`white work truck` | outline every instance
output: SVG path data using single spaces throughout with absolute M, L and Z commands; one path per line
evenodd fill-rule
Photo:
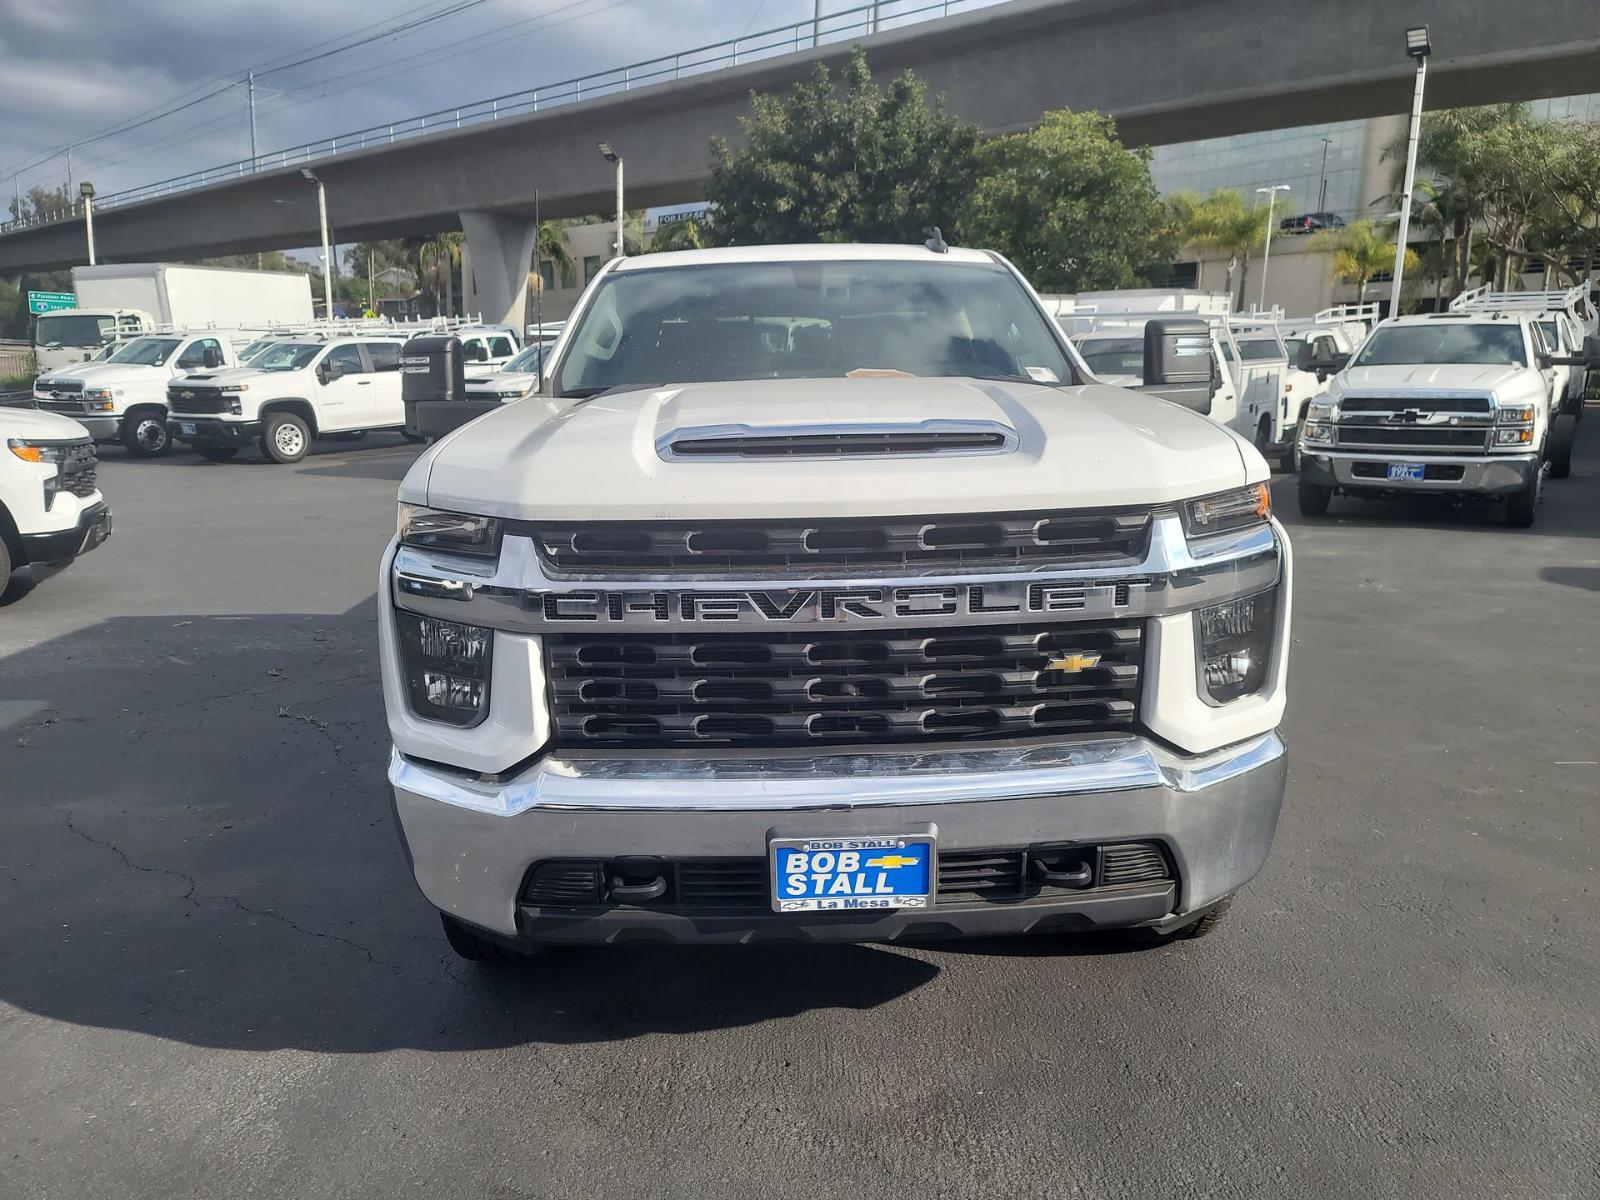
M 998 254 L 930 245 L 768 246 L 617 258 L 594 278 L 551 356 L 537 398 L 501 406 L 436 441 L 401 483 L 398 533 L 382 559 L 379 636 L 394 807 L 414 876 L 462 956 L 508 962 L 545 943 L 895 941 L 957 936 L 1133 930 L 1150 942 L 1206 933 L 1266 859 L 1284 791 L 1286 751 L 1277 730 L 1285 706 L 1292 580 L 1289 542 L 1270 514 L 1269 467 L 1248 439 L 1200 415 L 1215 388 L 1206 322 L 1175 312 L 1145 324 L 1144 392 L 1099 383 L 1018 272 Z
M 60 566 L 99 546 L 112 531 L 112 515 L 98 488 L 96 451 L 93 439 L 79 422 L 51 413 L 0 406 L 0 593 L 5 593 L 13 572 L 31 565 Z
M 174 439 L 189 444 L 204 457 L 221 462 L 234 457 L 243 446 L 256 445 L 269 460 L 286 465 L 303 459 L 315 438 L 335 435 L 353 438 L 373 429 L 400 429 L 405 425 L 399 369 L 403 336 L 364 336 L 298 337 L 258 348 L 249 366 L 199 373 L 175 382 L 168 390 L 169 430 Z
M 1566 360 L 1582 359 L 1584 340 L 1600 332 L 1600 313 L 1587 283 L 1567 289 L 1531 292 L 1499 292 L 1483 287 L 1464 292 L 1451 301 L 1450 311 L 1467 313 L 1522 312 L 1535 315 L 1547 349 L 1555 359 L 1553 395 L 1559 408 L 1581 420 L 1588 377 L 1584 363 Z
M 225 328 L 310 321 L 312 314 L 309 278 L 306 274 L 156 263 L 79 266 L 71 270 L 76 307 L 42 314 L 35 321 L 33 335 L 37 369 L 45 373 L 92 359 L 107 342 L 126 339 L 142 333 L 180 329 Z
M 105 359 L 39 375 L 32 394 L 37 408 L 68 416 L 84 425 L 98 442 L 120 442 L 133 457 L 146 458 L 167 454 L 171 445 L 167 425 L 167 385 L 190 372 L 235 366 L 237 359 L 230 335 L 222 330 L 144 335 L 122 343 Z
M 1537 315 L 1524 312 L 1458 312 L 1395 318 L 1382 322 L 1308 410 L 1300 438 L 1299 501 L 1303 515 L 1323 516 L 1336 493 L 1377 499 L 1428 492 L 1463 498 L 1504 499 L 1508 525 L 1532 526 L 1546 473 L 1560 479 L 1568 473 L 1577 420 L 1557 394 L 1556 365 L 1600 367 L 1600 339 L 1588 339 L 1584 357 L 1555 358 L 1544 341 Z

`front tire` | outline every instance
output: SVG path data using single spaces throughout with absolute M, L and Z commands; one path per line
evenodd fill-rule
M 468 961 L 498 966 L 513 966 L 528 962 L 532 955 L 512 949 L 500 943 L 481 937 L 468 926 L 441 911 L 440 916 L 446 938 L 452 950 L 460 957 Z
M 194 449 L 201 457 L 213 462 L 223 462 L 231 460 L 240 452 L 236 446 L 194 445 Z
M 9 550 L 2 537 L 0 539 L 0 595 L 5 592 L 9 584 L 12 573 L 12 563 Z
M 286 465 L 298 462 L 304 458 L 310 448 L 311 436 L 307 423 L 295 413 L 277 412 L 269 415 L 265 420 L 260 438 L 262 453 L 273 462 Z
M 1564 479 L 1570 475 L 1571 457 L 1577 429 L 1577 416 L 1572 413 L 1564 413 L 1554 418 L 1549 436 L 1549 448 L 1547 453 L 1551 478 Z
M 1308 517 L 1320 517 L 1326 515 L 1334 489 L 1309 482 L 1302 478 L 1298 484 L 1298 499 L 1301 515 Z
M 167 454 L 171 448 L 171 440 L 166 424 L 166 415 L 161 409 L 133 409 L 124 418 L 121 435 L 122 443 L 132 456 L 138 458 L 152 458 Z
M 1514 528 L 1528 528 L 1534 525 L 1542 487 L 1543 471 L 1536 469 L 1533 479 L 1524 487 L 1508 496 L 1505 520 L 1508 526 Z

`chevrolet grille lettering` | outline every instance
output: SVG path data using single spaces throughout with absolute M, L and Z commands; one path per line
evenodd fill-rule
M 1096 666 L 1100 663 L 1102 655 L 1074 653 L 1072 654 L 1051 660 L 1046 667 L 1046 671 L 1057 671 L 1065 673 L 1078 673 Z

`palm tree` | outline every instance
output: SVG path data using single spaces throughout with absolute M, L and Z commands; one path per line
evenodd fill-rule
M 1176 219 L 1183 223 L 1182 239 L 1200 248 L 1213 250 L 1228 255 L 1226 291 L 1233 296 L 1235 272 L 1240 272 L 1235 309 L 1243 309 L 1251 253 L 1265 242 L 1271 207 L 1248 207 L 1241 193 L 1233 189 L 1219 189 L 1200 201 L 1190 197 L 1175 198 L 1173 209 Z
M 1373 221 L 1363 220 L 1320 234 L 1313 244 L 1315 249 L 1331 251 L 1335 278 L 1356 284 L 1358 303 L 1364 298 L 1365 289 L 1374 275 L 1393 267 L 1397 247 L 1391 235 L 1381 231 Z M 1414 251 L 1407 249 L 1405 263 L 1408 273 L 1419 269 L 1420 261 Z
M 648 252 L 655 252 L 700 249 L 705 247 L 704 235 L 698 221 L 692 217 L 659 226 L 652 238 Z

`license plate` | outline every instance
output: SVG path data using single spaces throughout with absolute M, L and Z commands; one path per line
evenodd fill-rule
M 769 851 L 773 882 L 773 908 L 779 912 L 886 910 L 901 908 L 927 908 L 933 905 L 936 870 L 935 840 L 931 835 L 770 840 Z
M 195 423 L 189 422 L 180 423 L 180 430 L 183 435 L 192 436 L 196 434 L 196 427 Z
M 1392 480 L 1422 481 L 1425 477 L 1425 468 L 1424 464 L 1402 463 L 1389 463 L 1387 470 L 1387 479 Z

